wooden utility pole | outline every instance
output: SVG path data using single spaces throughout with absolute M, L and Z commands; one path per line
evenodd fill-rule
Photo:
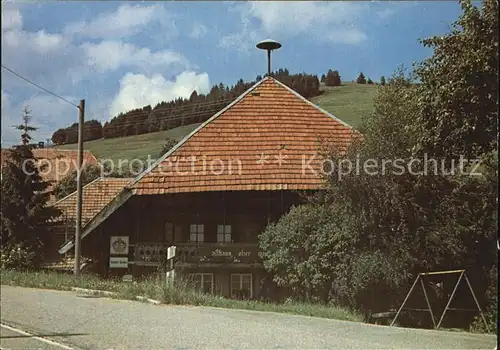
M 77 181 L 77 200 L 76 215 L 75 246 L 74 272 L 75 276 L 80 276 L 81 239 L 82 217 L 82 201 L 83 197 L 82 188 L 82 181 L 81 177 L 83 169 L 83 128 L 84 120 L 85 100 L 80 100 L 79 109 L 78 137 L 78 158 Z

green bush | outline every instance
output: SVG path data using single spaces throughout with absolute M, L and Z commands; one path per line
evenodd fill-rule
M 33 268 L 36 264 L 36 255 L 34 251 L 30 248 L 26 247 L 21 243 L 16 244 L 3 246 L 0 250 L 0 265 L 1 269 L 8 269 L 27 270 Z
M 486 291 L 486 297 L 488 301 L 484 314 L 490 333 L 497 334 L 498 310 L 498 296 L 497 291 L 498 281 L 497 268 L 495 267 L 490 270 L 488 277 L 488 287 Z M 474 318 L 474 319 L 470 327 L 471 332 L 483 333 L 487 333 L 488 331 L 481 316 L 479 315 Z

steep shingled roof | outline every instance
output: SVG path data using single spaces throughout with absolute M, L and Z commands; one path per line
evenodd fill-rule
M 269 77 L 260 81 L 231 104 L 200 126 L 128 186 L 136 195 L 143 195 L 188 192 L 243 190 L 314 190 L 322 187 L 322 180 L 320 176 L 321 158 L 318 153 L 321 140 L 326 140 L 342 148 L 352 142 L 352 138 L 360 134 L 348 125 L 310 102 L 291 89 L 275 79 Z
M 115 198 L 132 179 L 128 178 L 110 178 L 102 177 L 95 180 L 83 187 L 82 228 Z M 62 211 L 61 220 L 74 221 L 76 218 L 76 212 L 77 192 L 73 192 L 73 193 L 63 198 L 55 203 L 54 206 Z

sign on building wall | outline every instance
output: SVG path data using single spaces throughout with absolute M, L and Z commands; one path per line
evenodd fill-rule
M 111 268 L 128 268 L 128 257 L 110 257 L 109 266 Z
M 128 255 L 129 253 L 129 237 L 127 236 L 111 236 L 110 239 L 110 254 L 113 255 Z

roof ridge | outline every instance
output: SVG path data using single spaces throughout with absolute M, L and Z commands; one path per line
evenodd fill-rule
M 146 169 L 142 172 L 132 181 L 125 186 L 129 188 L 134 185 L 142 179 L 145 175 L 149 173 L 160 164 L 198 132 L 225 112 L 243 99 L 247 95 L 253 90 L 260 85 L 270 77 L 264 77 L 240 95 L 232 102 L 211 117 L 200 125 L 189 134 L 186 136 L 167 152 L 156 160 L 150 167 Z

